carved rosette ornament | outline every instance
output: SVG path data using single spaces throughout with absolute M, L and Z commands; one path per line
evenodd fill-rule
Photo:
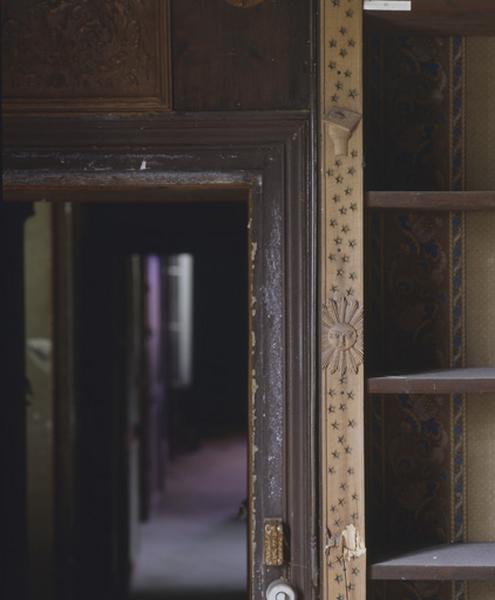
M 362 0 L 320 0 L 321 78 L 321 129 L 320 134 L 322 207 L 321 220 L 321 305 L 322 422 L 323 540 L 323 600 L 366 600 L 366 557 L 364 505 L 364 400 L 363 349 L 363 301 L 364 291 L 363 228 L 362 51 Z

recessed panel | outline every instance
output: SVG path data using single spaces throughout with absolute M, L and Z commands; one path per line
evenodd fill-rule
M 83 3 L 76 0 L 62 0 L 33 2 L 9 0 L 2 5 L 2 51 L 3 87 L 6 111 L 53 112 L 72 111 L 166 109 L 170 107 L 168 32 L 168 0 L 89 0 Z

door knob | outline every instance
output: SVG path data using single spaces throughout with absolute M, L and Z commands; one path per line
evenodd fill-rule
M 283 580 L 276 580 L 271 583 L 268 587 L 266 593 L 266 600 L 296 600 L 296 595 L 294 589 Z

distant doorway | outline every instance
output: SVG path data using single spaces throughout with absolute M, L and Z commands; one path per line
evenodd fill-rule
M 247 203 L 234 201 L 154 205 L 86 206 L 80 218 L 83 227 L 79 281 L 85 295 L 79 297 L 81 356 L 81 379 L 99 388 L 94 398 L 82 393 L 78 407 L 80 422 L 91 430 L 80 429 L 80 473 L 88 473 L 85 488 L 94 494 L 93 478 L 101 467 L 101 455 L 90 457 L 88 445 L 95 451 L 94 411 L 101 411 L 101 393 L 110 369 L 116 374 L 117 386 L 107 385 L 113 400 L 113 409 L 99 425 L 102 444 L 112 444 L 113 464 L 121 464 L 121 477 L 115 477 L 113 507 L 122 520 L 114 524 L 116 542 L 121 549 L 122 592 L 133 600 L 190 598 L 247 599 L 248 447 L 248 310 Z M 114 366 L 104 364 L 104 357 L 111 357 Z M 101 340 L 103 326 L 108 332 L 106 341 Z M 96 370 L 86 370 L 91 361 L 97 364 Z
M 157 599 L 209 599 L 242 600 L 247 598 L 247 558 L 246 519 L 244 499 L 246 495 L 246 468 L 247 460 L 245 438 L 236 436 L 204 440 L 197 449 L 172 460 L 167 470 L 166 489 L 162 505 L 147 523 L 142 526 L 140 533 L 140 545 L 132 581 L 130 597 L 134 600 Z

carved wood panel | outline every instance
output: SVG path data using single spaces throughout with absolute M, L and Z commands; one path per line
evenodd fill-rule
M 321 230 L 322 356 L 322 377 L 323 523 L 326 539 L 323 569 L 323 598 L 330 600 L 366 600 L 366 554 L 364 526 L 364 395 L 362 309 L 363 305 L 363 152 L 361 115 L 362 109 L 362 2 L 358 0 L 321 0 L 321 89 L 322 129 L 321 163 L 322 215 Z
M 37 112 L 166 110 L 171 108 L 169 33 L 169 0 L 8 0 L 2 6 L 2 61 L 5 111 Z

